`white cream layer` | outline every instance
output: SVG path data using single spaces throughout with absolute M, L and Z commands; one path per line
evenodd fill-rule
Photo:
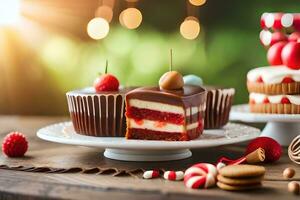
M 281 83 L 284 78 L 287 77 L 291 77 L 294 81 L 299 82 L 300 82 L 300 70 L 293 70 L 285 66 L 281 65 L 282 66 L 269 66 L 257 68 L 250 70 L 247 75 L 247 79 L 252 82 L 256 82 L 259 77 L 262 77 L 263 82 L 269 84 L 276 84 Z
M 129 104 L 131 107 L 135 107 L 141 109 L 147 109 L 161 112 L 165 112 L 177 114 L 184 115 L 184 108 L 180 106 L 178 106 L 167 104 L 157 102 L 147 101 L 136 99 L 131 99 L 129 100 Z M 186 109 L 186 116 L 197 114 L 201 108 L 202 107 L 193 107 Z
M 194 129 L 198 127 L 198 122 L 193 123 L 186 126 L 186 127 L 183 125 L 178 125 L 170 123 L 164 123 L 163 127 L 158 121 L 146 120 L 142 120 L 142 122 L 141 124 L 132 119 L 128 119 L 129 121 L 129 128 L 133 128 L 144 129 L 155 131 L 170 132 L 185 132 L 185 131 Z
M 249 98 L 255 101 L 255 103 L 263 103 L 264 99 L 268 98 L 269 102 L 275 104 L 281 103 L 282 98 L 286 97 L 291 103 L 296 105 L 300 105 L 300 95 L 269 95 L 257 93 L 250 93 Z

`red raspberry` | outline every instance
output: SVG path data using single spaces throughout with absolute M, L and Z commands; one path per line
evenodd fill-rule
M 25 136 L 22 133 L 18 132 L 11 132 L 3 139 L 2 148 L 3 153 L 7 155 L 9 157 L 23 157 L 26 152 L 28 148 L 28 143 Z
M 285 77 L 282 81 L 282 83 L 291 83 L 296 82 L 290 77 Z
M 261 76 L 259 76 L 256 81 L 256 82 L 261 83 L 263 83 L 263 80 Z
M 97 92 L 106 91 L 117 91 L 119 88 L 119 83 L 118 79 L 114 76 L 110 74 L 105 74 L 96 79 L 94 83 L 94 87 Z
M 281 100 L 281 103 L 284 104 L 290 104 L 291 103 L 289 99 L 287 97 L 283 97 Z

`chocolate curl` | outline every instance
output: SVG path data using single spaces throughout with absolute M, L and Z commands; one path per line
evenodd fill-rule
M 258 148 L 258 149 L 254 151 L 247 155 L 246 156 L 246 162 L 249 164 L 261 163 L 262 162 L 265 160 L 265 152 L 263 148 Z

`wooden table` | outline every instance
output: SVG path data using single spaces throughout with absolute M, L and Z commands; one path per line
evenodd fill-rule
M 279 164 L 266 166 L 272 175 L 279 178 L 278 180 L 267 180 L 263 182 L 264 187 L 262 189 L 245 192 L 228 192 L 215 188 L 204 190 L 192 190 L 185 188 L 182 182 L 170 182 L 162 179 L 146 180 L 129 176 L 122 177 L 114 177 L 110 175 L 68 174 L 42 173 L 34 173 L 0 169 L 0 199 L 42 199 L 46 198 L 55 199 L 108 199 L 112 200 L 117 199 L 141 199 L 145 200 L 164 199 L 176 199 L 180 200 L 197 199 L 249 199 L 253 200 L 262 199 L 266 200 L 269 199 L 299 199 L 300 197 L 293 195 L 287 191 L 287 181 L 282 180 L 281 174 L 283 169 L 288 166 L 294 167 L 300 176 L 300 167 L 291 163 L 288 159 L 285 153 Z M 25 132 L 33 137 L 37 129 L 49 124 L 62 121 L 68 119 L 63 117 L 29 117 L 7 116 L 0 116 L 0 126 L 1 140 L 8 131 L 17 130 Z

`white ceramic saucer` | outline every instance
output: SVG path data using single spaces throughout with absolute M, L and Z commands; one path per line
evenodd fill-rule
M 66 122 L 64 123 L 60 123 L 48 126 L 41 129 L 36 133 L 38 137 L 44 140 L 65 144 L 93 147 L 101 148 L 105 148 L 104 156 L 111 159 L 127 161 L 154 161 L 177 160 L 190 157 L 192 154 L 189 149 L 196 148 L 204 148 L 224 145 L 238 143 L 258 137 L 260 133 L 260 130 L 252 127 L 234 123 L 229 123 L 223 129 L 205 130 L 201 137 L 195 140 L 189 141 L 158 141 L 136 140 L 130 140 L 120 137 L 94 137 L 77 134 L 74 130 L 71 122 Z

